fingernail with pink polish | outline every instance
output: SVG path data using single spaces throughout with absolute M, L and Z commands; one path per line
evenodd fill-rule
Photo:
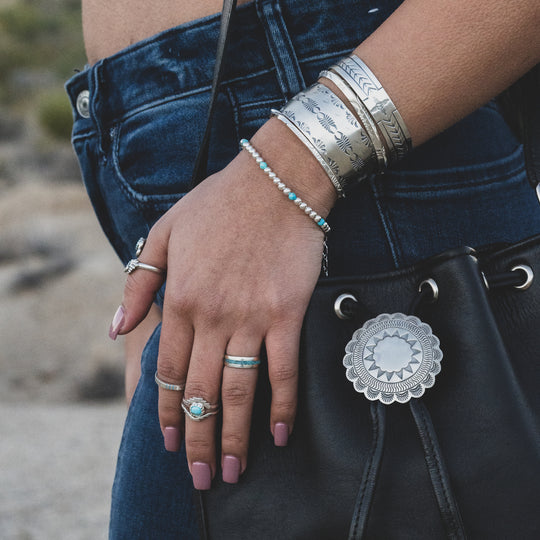
M 211 485 L 211 470 L 210 466 L 206 463 L 202 462 L 194 462 L 191 467 L 191 471 L 194 485 L 195 489 L 202 490 L 206 490 L 210 489 Z
M 119 306 L 113 318 L 109 331 L 109 336 L 112 340 L 116 340 L 118 334 L 121 329 L 125 319 L 125 312 L 123 306 Z
M 165 427 L 163 435 L 164 435 L 164 445 L 166 450 L 170 452 L 178 452 L 180 448 L 180 432 L 178 428 L 174 427 Z
M 274 440 L 275 446 L 286 446 L 288 441 L 289 434 L 289 430 L 287 424 L 279 422 L 275 424 L 274 429 Z
M 240 461 L 237 457 L 230 455 L 225 455 L 223 458 L 222 474 L 222 478 L 224 482 L 234 484 L 238 483 L 240 473 L 241 465 Z

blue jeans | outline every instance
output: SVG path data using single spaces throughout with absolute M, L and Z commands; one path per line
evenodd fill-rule
M 84 181 L 103 230 L 124 263 L 132 257 L 136 239 L 147 235 L 154 222 L 189 189 L 190 178 L 205 123 L 220 17 L 212 16 L 177 27 L 137 44 L 77 74 L 66 84 L 74 109 L 73 144 L 80 161 Z M 395 167 L 359 186 L 337 204 L 328 219 L 332 226 L 329 242 L 329 267 L 331 276 L 380 272 L 407 265 L 441 251 L 465 244 L 477 247 L 496 242 L 513 242 L 540 231 L 540 213 L 536 196 L 526 181 L 522 150 L 492 102 L 422 146 Z M 214 121 L 210 145 L 209 174 L 221 169 L 237 154 L 239 138 L 250 138 L 268 117 L 270 108 L 278 107 L 317 78 L 319 72 L 346 54 L 379 26 L 401 2 L 397 0 L 379 0 L 377 9 L 365 0 L 332 0 L 257 0 L 238 8 L 225 63 L 223 84 Z M 110 533 L 111 539 L 198 538 L 191 482 L 184 451 L 177 454 L 165 452 L 157 414 L 157 390 L 154 380 L 160 331 L 158 327 L 143 352 L 141 378 L 129 410 L 122 441 L 113 491 Z M 89 107 L 76 102 L 83 91 L 89 91 Z

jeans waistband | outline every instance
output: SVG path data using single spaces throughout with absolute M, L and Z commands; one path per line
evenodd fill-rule
M 285 100 L 297 93 L 308 81 L 304 81 L 300 65 L 350 51 L 387 18 L 402 0 L 379 0 L 375 8 L 369 0 L 317 0 L 312 2 L 295 0 L 256 0 L 238 7 L 230 29 L 230 40 L 224 64 L 223 83 L 269 70 L 275 70 Z M 71 78 L 66 85 L 75 112 L 77 97 L 84 89 L 90 92 L 89 113 L 105 124 L 111 124 L 151 102 L 175 96 L 207 90 L 211 86 L 221 14 L 215 14 L 171 29 L 135 44 L 108 58 L 102 60 Z

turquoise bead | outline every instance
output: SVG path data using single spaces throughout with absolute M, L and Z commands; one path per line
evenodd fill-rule
M 291 192 L 288 196 L 288 198 L 292 201 L 294 201 L 297 197 L 297 195 L 295 193 Z
M 261 169 L 264 169 L 268 167 L 267 163 L 263 161 L 263 163 L 262 161 L 259 165 Z
M 248 142 L 247 139 L 241 139 L 240 142 L 241 145 L 243 145 L 247 143 Z
M 317 223 L 317 225 L 322 226 L 325 224 L 325 221 L 322 217 Z

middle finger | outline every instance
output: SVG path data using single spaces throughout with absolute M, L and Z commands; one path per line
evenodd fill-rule
M 186 412 L 185 435 L 186 453 L 195 488 L 201 490 L 210 489 L 212 479 L 215 475 L 216 469 L 216 420 L 220 405 L 219 401 L 222 372 L 222 360 L 226 339 L 208 339 L 208 331 L 201 334 L 195 333 L 184 396 L 183 407 Z

